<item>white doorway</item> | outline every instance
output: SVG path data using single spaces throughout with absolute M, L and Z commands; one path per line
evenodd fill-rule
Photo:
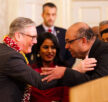
M 84 1 L 86 0 L 82 1 L 81 0 L 79 1 L 72 1 L 71 6 L 72 11 L 71 12 L 72 21 L 73 23 L 76 22 L 80 21 L 85 22 L 92 26 L 94 26 L 98 25 L 100 21 L 108 19 L 108 1 L 101 1 L 97 0 L 99 1 L 92 0 L 86 1 L 88 0 Z

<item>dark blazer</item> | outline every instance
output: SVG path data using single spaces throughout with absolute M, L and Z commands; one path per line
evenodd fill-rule
M 70 67 L 74 64 L 75 60 L 76 59 L 72 57 L 69 51 L 65 49 L 65 36 L 66 30 L 62 28 L 58 27 L 54 27 L 55 31 L 56 31 L 57 37 L 59 41 L 60 45 L 60 51 L 61 49 L 60 53 L 62 58 L 69 66 Z M 37 31 L 37 34 L 41 34 L 41 33 L 45 32 L 45 30 L 42 25 L 40 25 L 36 27 Z M 34 44 L 34 46 L 35 46 L 35 45 Z M 34 53 L 35 53 L 35 52 L 34 51 Z
M 82 74 L 76 71 L 72 70 L 68 68 L 68 70 L 67 68 L 63 78 L 62 79 L 64 85 L 73 86 L 87 81 L 102 77 L 108 75 L 108 43 L 101 41 L 98 39 L 97 38 L 93 45 L 90 51 L 89 55 L 90 59 L 91 57 L 96 59 L 97 61 L 97 65 L 93 71 L 87 72 L 84 74 Z
M 39 73 L 36 72 L 26 64 L 26 62 L 23 56 L 22 55 L 11 48 L 4 44 L 0 44 L 0 102 L 21 102 L 22 97 L 24 92 L 24 87 L 25 89 L 26 84 L 30 84 L 40 89 L 45 89 L 49 87 L 50 85 L 51 84 L 47 85 L 45 82 L 45 84 L 41 82 L 41 78 L 39 74 Z

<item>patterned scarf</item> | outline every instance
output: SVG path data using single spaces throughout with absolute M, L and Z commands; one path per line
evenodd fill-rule
M 23 55 L 27 63 L 28 65 L 29 63 L 25 55 L 21 50 L 21 48 L 17 45 L 15 41 L 8 36 L 5 36 L 3 40 L 3 41 L 5 44 L 13 49 Z M 25 89 L 24 95 L 22 101 L 20 102 L 30 102 L 30 97 L 31 91 L 31 87 L 32 86 L 28 85 L 27 86 Z

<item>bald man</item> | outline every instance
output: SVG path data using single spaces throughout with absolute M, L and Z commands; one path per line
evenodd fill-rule
M 59 82 L 63 84 L 63 85 L 74 86 L 72 85 L 77 85 L 84 82 L 88 82 L 87 81 L 102 77 L 106 75 L 108 75 L 108 43 L 103 42 L 97 38 L 96 39 L 95 35 L 92 30 L 87 24 L 82 22 L 78 22 L 69 27 L 69 28 L 66 33 L 65 39 L 66 43 L 65 47 L 70 51 L 72 56 L 78 58 L 83 59 L 87 57 L 87 55 L 90 59 L 91 57 L 96 59 L 97 61 L 97 65 L 94 70 L 81 74 L 81 73 L 76 71 L 72 69 L 68 69 L 64 67 L 56 67 L 55 69 L 49 68 L 51 69 L 46 68 L 42 70 L 46 71 L 48 72 L 42 73 L 42 75 L 48 75 L 47 77 L 43 79 L 43 81 L 45 80 L 50 81 L 56 79 L 60 79 L 63 81 Z

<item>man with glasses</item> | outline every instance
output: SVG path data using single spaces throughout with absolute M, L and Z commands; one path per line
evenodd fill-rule
M 30 94 L 30 86 L 26 84 L 28 84 L 32 85 L 38 88 L 42 89 L 46 87 L 48 88 L 49 87 L 48 85 L 41 82 L 41 78 L 39 74 L 27 65 L 28 63 L 27 59 L 24 54 L 30 53 L 32 48 L 33 44 L 37 43 L 37 37 L 36 26 L 34 22 L 31 19 L 22 17 L 17 17 L 11 24 L 9 30 L 9 34 L 4 38 L 3 43 L 0 44 L 0 81 L 0 101 L 3 102 L 29 102 Z
M 95 35 L 92 30 L 87 24 L 82 22 L 79 22 L 74 24 L 67 30 L 65 38 L 66 42 L 65 48 L 69 50 L 70 51 L 72 56 L 77 58 L 84 59 L 89 57 L 90 58 L 95 58 L 97 61 L 97 66 L 91 71 L 90 69 L 92 68 L 86 69 L 85 69 L 84 73 L 79 73 L 78 70 L 83 70 L 81 69 L 76 68 L 78 67 L 71 69 L 63 67 L 58 67 L 58 65 L 55 69 L 49 68 L 51 69 L 45 68 L 43 68 L 44 73 L 41 73 L 41 75 L 49 75 L 42 80 L 47 80 L 48 82 L 55 79 L 61 79 L 61 84 L 70 86 L 77 85 L 84 82 L 98 78 L 102 77 L 106 75 L 108 75 L 108 43 L 103 42 L 97 38 L 96 39 Z

